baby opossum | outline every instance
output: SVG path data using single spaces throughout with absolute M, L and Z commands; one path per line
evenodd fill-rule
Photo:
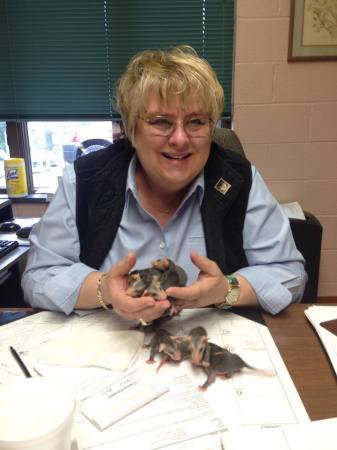
M 128 283 L 127 294 L 133 297 L 150 296 L 157 300 L 163 300 L 167 298 L 165 292 L 167 288 L 172 286 L 179 287 L 185 286 L 187 281 L 187 275 L 183 269 L 168 258 L 161 258 L 151 262 L 152 267 L 145 269 L 131 271 L 128 277 Z M 170 300 L 171 306 L 164 314 L 171 316 L 178 314 L 180 310 L 175 304 L 174 298 L 171 297 L 167 299 Z
M 183 336 L 174 336 L 166 330 L 161 328 L 157 330 L 148 346 L 146 346 L 150 348 L 150 355 L 147 363 L 151 364 L 155 362 L 154 357 L 156 353 L 160 353 L 162 357 L 159 365 L 156 372 L 168 361 L 180 362 L 184 360 L 189 359 L 190 355 L 189 345 L 186 341 Z
M 189 344 L 192 364 L 201 366 L 207 375 L 207 379 L 203 385 L 199 386 L 199 390 L 206 390 L 209 385 L 214 382 L 217 376 L 229 378 L 235 373 L 240 371 L 244 368 L 247 368 L 265 376 L 273 376 L 275 372 L 267 370 L 258 369 L 248 364 L 238 355 L 229 351 L 228 350 L 208 341 L 207 332 L 202 326 L 192 329 L 187 337 Z
M 151 340 L 150 345 L 146 346 L 150 348 L 150 355 L 147 363 L 151 364 L 155 362 L 154 357 L 156 353 L 163 353 L 173 360 L 176 361 L 180 361 L 181 357 L 181 353 L 178 347 L 177 342 L 174 336 L 168 331 L 160 327 L 155 333 Z

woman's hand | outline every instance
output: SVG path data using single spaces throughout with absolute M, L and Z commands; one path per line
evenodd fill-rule
M 166 300 L 157 301 L 148 296 L 140 297 L 132 297 L 126 294 L 128 283 L 128 274 L 136 262 L 136 255 L 130 251 L 127 256 L 115 265 L 102 277 L 101 288 L 104 302 L 113 306 L 115 312 L 119 315 L 128 320 L 137 320 L 141 319 L 147 322 L 159 318 L 170 306 L 170 302 Z
M 206 257 L 200 255 L 196 252 L 191 252 L 191 259 L 194 265 L 198 267 L 200 271 L 198 276 L 197 281 L 186 287 L 171 287 L 166 290 L 167 296 L 176 298 L 176 304 L 183 308 L 195 308 L 204 307 L 213 304 L 223 302 L 228 289 L 228 283 L 226 278 L 221 271 L 216 263 Z

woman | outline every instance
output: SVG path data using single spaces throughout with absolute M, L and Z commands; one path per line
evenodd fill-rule
M 106 148 L 81 158 L 65 169 L 63 179 L 53 201 L 38 226 L 31 234 L 32 247 L 22 282 L 27 301 L 34 307 L 64 311 L 67 315 L 75 309 L 89 309 L 101 306 L 110 308 L 126 319 L 148 321 L 159 318 L 170 305 L 167 299 L 157 301 L 147 296 L 135 299 L 126 294 L 127 275 L 131 269 L 148 267 L 153 259 L 166 256 L 184 268 L 188 276 L 187 287 L 171 287 L 166 292 L 167 296 L 174 296 L 181 307 L 202 307 L 212 305 L 225 308 L 232 305 L 259 305 L 274 315 L 293 302 L 300 301 L 306 281 L 303 257 L 295 247 L 288 221 L 256 170 L 246 159 L 211 142 L 213 131 L 223 109 L 223 91 L 212 68 L 189 47 L 177 47 L 168 52 L 148 51 L 136 55 L 130 62 L 117 86 L 117 107 L 122 117 L 127 137 Z

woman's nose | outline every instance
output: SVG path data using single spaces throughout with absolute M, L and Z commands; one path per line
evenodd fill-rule
M 189 143 L 189 137 L 185 130 L 183 123 L 179 122 L 176 122 L 173 130 L 169 137 L 169 143 L 172 145 L 177 145 L 181 146 L 185 145 Z

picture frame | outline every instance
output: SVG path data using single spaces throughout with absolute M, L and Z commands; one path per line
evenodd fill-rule
M 288 61 L 337 60 L 337 0 L 291 0 L 291 4 L 289 34 Z

